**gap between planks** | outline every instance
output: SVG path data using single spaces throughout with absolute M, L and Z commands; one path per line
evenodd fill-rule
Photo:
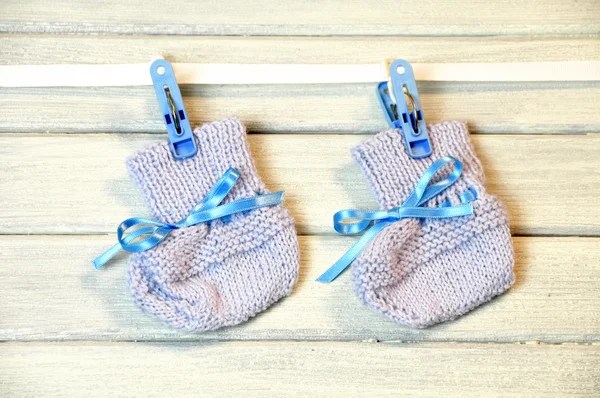
M 469 120 L 473 131 L 478 133 L 535 134 L 585 133 L 600 131 L 600 82 L 524 83 L 483 83 L 419 82 L 418 86 L 426 121 L 430 123 L 447 120 Z M 326 132 L 331 133 L 372 133 L 386 128 L 385 119 L 376 98 L 373 84 L 341 84 L 337 85 L 303 85 L 225 86 L 219 87 L 202 85 L 186 86 L 182 88 L 186 109 L 193 126 L 237 114 L 253 131 L 275 133 L 291 132 L 300 133 Z M 0 106 L 5 112 L 0 132 L 115 132 L 164 133 L 165 129 L 157 104 L 155 93 L 151 87 L 113 88 L 0 88 Z M 565 114 L 565 104 L 568 104 L 569 114 Z
M 245 324 L 208 333 L 194 334 L 178 332 L 163 325 L 155 319 L 142 313 L 131 301 L 126 283 L 127 275 L 126 254 L 121 255 L 101 270 L 95 270 L 91 264 L 93 258 L 114 244 L 114 236 L 101 237 L 79 236 L 0 236 L 0 279 L 5 282 L 4 305 L 0 307 L 0 341 L 71 341 L 82 340 L 141 341 L 326 340 L 362 341 L 367 340 L 418 342 L 474 342 L 519 343 L 537 341 L 549 343 L 600 343 L 600 296 L 597 281 L 600 276 L 600 238 L 515 238 L 517 284 L 507 293 L 457 320 L 427 329 L 414 329 L 398 325 L 362 306 L 354 296 L 348 271 L 332 284 L 321 284 L 313 281 L 356 241 L 350 237 L 300 237 L 301 260 L 299 281 L 292 295 Z
M 0 134 L 0 168 L 5 171 L 0 182 L 0 232 L 5 233 L 108 233 L 114 231 L 119 222 L 129 217 L 146 215 L 147 211 L 139 192 L 127 175 L 123 161 L 138 150 L 165 139 L 163 135 L 130 134 L 98 135 L 91 134 L 77 135 Z M 472 140 L 486 172 L 490 192 L 499 196 L 508 208 L 514 233 L 521 235 L 600 235 L 600 209 L 596 201 L 600 194 L 600 168 L 597 154 L 600 150 L 600 135 L 521 136 L 473 135 Z M 287 190 L 286 202 L 297 222 L 298 231 L 305 235 L 331 233 L 331 215 L 343 208 L 376 209 L 375 200 L 360 171 L 350 158 L 350 148 L 364 141 L 365 137 L 349 135 L 300 135 L 286 134 L 270 135 L 252 134 L 248 138 L 260 175 L 271 190 Z
M 368 393 L 383 397 L 411 396 L 417 394 L 429 396 L 504 396 L 589 396 L 598 392 L 597 368 L 600 361 L 600 347 L 578 346 L 424 344 L 413 346 L 385 344 L 286 342 L 240 342 L 211 344 L 119 343 L 7 343 L 0 345 L 0 385 L 12 395 L 52 396 L 70 394 L 81 396 L 129 396 L 143 392 L 145 396 L 196 396 L 200 393 L 209 396 L 245 396 L 249 397 L 280 396 L 293 397 L 316 396 L 340 397 L 363 396 Z
M 564 37 L 501 37 L 483 38 L 471 37 L 353 38 L 191 37 L 148 36 L 119 37 L 3 35 L 0 40 L 3 62 L 9 65 L 61 63 L 144 62 L 161 54 L 173 62 L 298 63 L 375 63 L 385 58 L 406 58 L 414 62 L 523 62 L 575 60 L 600 60 L 600 38 L 586 36 Z M 188 113 L 196 124 L 226 117 L 235 111 L 254 130 L 265 132 L 322 132 L 369 133 L 383 128 L 385 124 L 371 85 L 301 85 L 282 87 L 272 85 L 261 87 L 221 87 L 214 89 L 207 86 L 183 87 Z M 470 120 L 474 131 L 481 133 L 580 133 L 599 131 L 600 121 L 592 117 L 599 114 L 597 85 L 556 83 L 552 84 L 520 83 L 494 84 L 434 84 L 425 82 L 419 84 L 427 121 L 432 122 L 454 119 Z M 6 112 L 0 131 L 102 132 L 113 130 L 124 132 L 164 132 L 164 127 L 157 111 L 156 100 L 152 88 L 104 89 L 55 89 L 1 90 L 0 105 Z M 565 104 L 569 104 L 569 118 L 564 117 Z
M 0 17 L 0 31 L 15 33 L 77 33 L 147 35 L 165 34 L 174 35 L 300 35 L 320 36 L 344 35 L 481 35 L 522 34 L 534 35 L 553 34 L 600 34 L 598 23 L 600 8 L 594 0 L 567 1 L 547 0 L 524 2 L 517 0 L 474 2 L 469 0 L 414 2 L 389 2 L 371 1 L 347 2 L 340 0 L 314 0 L 297 2 L 260 0 L 249 4 L 240 0 L 226 2 L 210 1 L 199 4 L 182 0 L 170 0 L 169 9 L 170 14 L 184 16 L 175 23 L 165 18 L 164 9 L 161 4 L 138 0 L 125 1 L 109 0 L 100 4 L 83 1 L 57 0 L 50 6 L 42 0 L 33 0 L 25 3 L 17 0 L 4 0 Z M 393 18 L 393 10 L 401 10 L 401 21 Z

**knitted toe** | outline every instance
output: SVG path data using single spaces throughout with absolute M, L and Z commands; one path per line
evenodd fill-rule
M 203 224 L 171 232 L 160 245 L 147 251 L 133 254 L 131 258 L 139 258 L 144 264 L 144 271 L 153 282 L 159 284 L 183 281 L 200 274 L 210 268 L 211 264 L 226 262 L 228 258 L 237 255 L 242 252 L 248 252 L 278 235 L 281 231 L 295 224 L 287 209 L 280 205 L 252 210 L 248 212 L 235 214 L 226 220 L 215 220 L 207 224 Z
M 466 313 L 506 291 L 514 282 L 512 251 L 504 249 L 510 246 L 510 231 L 505 225 L 485 232 L 451 250 L 446 251 L 440 255 L 417 267 L 397 284 L 370 291 L 364 298 L 365 304 L 371 308 L 382 313 L 395 321 L 415 327 L 426 327 L 442 322 L 454 319 Z
M 280 298 L 289 294 L 298 274 L 298 244 L 292 217 L 282 204 L 238 213 L 203 224 L 172 231 L 159 245 L 131 256 L 129 285 L 135 302 L 140 308 L 176 328 L 199 332 L 237 324 L 265 309 Z M 165 142 L 150 147 L 133 156 L 127 163 L 131 176 L 140 188 L 153 216 L 162 222 L 174 223 L 185 217 L 208 193 L 215 184 L 230 167 L 240 171 L 240 178 L 222 203 L 249 198 L 269 192 L 259 177 L 250 153 L 245 129 L 237 119 L 233 118 L 204 125 L 193 132 L 198 151 L 194 157 L 180 161 L 175 160 Z
M 455 318 L 506 290 L 514 281 L 513 269 L 514 255 L 506 211 L 496 197 L 485 195 L 474 202 L 474 214 L 470 216 L 436 220 L 404 220 L 391 225 L 379 233 L 355 261 L 352 274 L 355 292 L 363 304 L 399 322 L 417 327 L 424 327 Z
M 247 251 L 239 251 L 225 258 L 206 264 L 204 272 L 177 281 L 169 282 L 155 283 L 143 262 L 137 261 L 131 263 L 129 284 L 135 303 L 145 312 L 155 316 L 175 328 L 193 332 L 204 332 L 238 324 L 243 322 L 263 311 L 280 299 L 289 295 L 297 280 L 299 265 L 299 254 L 297 236 L 293 224 L 289 224 L 278 232 L 274 237 Z

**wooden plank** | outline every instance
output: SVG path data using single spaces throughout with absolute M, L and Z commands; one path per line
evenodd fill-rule
M 299 85 L 183 86 L 187 112 L 193 125 L 224 118 L 236 113 L 253 131 L 270 132 L 319 132 L 371 133 L 385 128 L 385 120 L 376 98 L 372 84 L 338 84 L 334 85 Z M 477 83 L 421 82 L 419 86 L 423 109 L 428 122 L 432 123 L 451 119 L 470 120 L 476 133 L 580 133 L 600 131 L 600 82 L 540 83 Z M 164 125 L 160 116 L 152 86 L 119 88 L 0 88 L 0 107 L 4 112 L 0 132 L 164 132 Z
M 414 62 L 501 62 L 591 60 L 600 59 L 599 38 L 586 36 L 537 38 L 524 37 L 466 38 L 449 37 L 431 38 L 382 38 L 346 37 L 326 38 L 154 37 L 24 36 L 0 35 L 0 55 L 6 64 L 146 62 L 160 53 L 174 62 L 347 63 L 376 63 L 386 58 L 405 57 Z M 427 120 L 431 123 L 452 118 L 470 120 L 475 132 L 574 133 L 600 131 L 599 83 L 558 83 L 550 84 L 528 83 L 424 83 L 419 84 Z M 306 132 L 315 131 L 349 132 L 374 132 L 385 125 L 371 84 L 353 85 L 324 85 L 215 87 L 193 86 L 184 88 L 187 108 L 195 124 L 226 117 L 235 111 L 253 130 Z M 5 112 L 0 131 L 9 132 L 34 131 L 69 132 L 163 132 L 164 126 L 156 111 L 156 101 L 151 87 L 110 89 L 0 89 L 0 105 Z
M 600 38 L 595 36 L 527 36 L 457 37 L 395 37 L 391 36 L 375 37 L 224 37 L 139 35 L 138 36 L 38 35 L 0 34 L 0 54 L 4 65 L 76 63 L 93 64 L 144 63 L 162 55 L 171 62 L 188 63 L 253 63 L 270 64 L 274 63 L 295 64 L 364 64 L 379 63 L 385 59 L 404 58 L 414 63 L 491 62 L 540 62 L 563 61 L 591 61 L 600 59 Z
M 3 344 L 0 350 L 0 385 L 9 396 L 80 396 L 93 397 L 122 396 L 234 396 L 255 397 L 274 396 L 297 397 L 360 397 L 372 394 L 381 397 L 414 396 L 475 397 L 486 396 L 515 397 L 594 396 L 600 391 L 597 372 L 600 365 L 600 346 L 427 344 L 418 345 L 358 343 L 262 342 L 245 342 L 241 343 L 195 344 L 135 343 Z
M 111 233 L 124 218 L 147 215 L 139 192 L 127 175 L 123 162 L 136 151 L 154 142 L 165 139 L 163 135 L 124 135 L 96 134 L 74 135 L 22 135 L 2 134 L 0 138 L 0 169 L 4 171 L 0 180 L 0 233 Z M 473 142 L 486 170 L 490 192 L 498 195 L 508 207 L 514 233 L 554 235 L 600 235 L 600 209 L 597 205 L 600 183 L 600 135 L 555 136 L 473 135 Z M 264 181 L 272 190 L 286 190 L 286 202 L 297 221 L 301 234 L 332 233 L 331 216 L 342 208 L 376 208 L 376 203 L 361 173 L 349 155 L 350 148 L 366 139 L 362 136 L 342 135 L 250 135 L 253 155 Z
M 114 243 L 115 237 L 81 236 L 3 236 L 0 240 L 0 280 L 4 282 L 3 304 L 0 308 L 0 340 L 183 340 L 190 341 L 212 339 L 257 340 L 261 339 L 364 340 L 515 342 L 539 341 L 548 342 L 600 342 L 600 255 L 598 238 L 543 238 L 515 237 L 517 284 L 506 294 L 456 321 L 424 330 L 401 327 L 362 306 L 353 294 L 350 276 L 348 271 L 332 284 L 321 284 L 313 281 L 351 246 L 355 238 L 305 236 L 300 238 L 302 264 L 299 281 L 292 295 L 246 324 L 212 333 L 195 335 L 176 332 L 139 311 L 130 300 L 126 280 L 126 254 L 99 271 L 94 270 L 90 261 Z
M 566 1 L 552 0 L 525 2 L 514 0 L 477 1 L 459 0 L 451 2 L 440 0 L 417 2 L 404 0 L 389 2 L 370 0 L 350 4 L 339 0 L 290 2 L 261 0 L 250 4 L 237 0 L 228 2 L 210 1 L 199 3 L 176 0 L 171 1 L 166 18 L 164 5 L 139 0 L 124 2 L 113 0 L 105 1 L 100 5 L 83 1 L 58 0 L 50 4 L 42 0 L 31 1 L 24 3 L 18 0 L 5 0 L 0 15 L 0 31 L 16 33 L 67 33 L 209 35 L 452 35 L 547 34 L 599 33 L 600 8 L 595 0 Z

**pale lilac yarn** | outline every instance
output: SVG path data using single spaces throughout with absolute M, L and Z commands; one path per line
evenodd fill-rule
M 228 220 L 216 220 L 209 223 L 174 231 L 162 242 L 150 250 L 132 255 L 129 264 L 129 285 L 135 303 L 145 312 L 155 316 L 175 328 L 193 332 L 202 332 L 242 323 L 289 294 L 297 281 L 299 265 L 298 241 L 292 217 L 282 204 L 233 215 Z M 245 129 L 237 119 L 233 118 L 201 126 L 193 132 L 199 152 L 192 158 L 180 162 L 174 159 L 166 142 L 158 144 L 140 152 L 126 162 L 131 176 L 140 188 L 153 216 L 160 221 L 171 223 L 181 220 L 207 193 L 228 168 L 235 167 L 242 175 L 225 202 L 268 193 L 255 168 L 248 147 Z
M 486 192 L 483 169 L 473 150 L 466 125 L 459 122 L 448 122 L 428 126 L 433 153 L 429 158 L 415 160 L 409 157 L 404 146 L 402 135 L 398 130 L 388 130 L 380 133 L 352 150 L 353 155 L 369 182 L 382 209 L 390 209 L 403 203 L 432 162 L 445 155 L 456 157 L 464 164 L 463 175 L 453 186 L 429 202 L 427 206 L 436 206 L 446 201 L 460 205 L 459 194 L 471 188 L 477 191 L 473 215 L 448 219 L 427 220 L 407 219 L 394 223 L 379 233 L 367 246 L 353 263 L 352 278 L 356 294 L 365 305 L 399 323 L 422 328 L 453 319 L 475 308 L 507 290 L 514 282 L 514 255 L 507 214 L 500 201 Z

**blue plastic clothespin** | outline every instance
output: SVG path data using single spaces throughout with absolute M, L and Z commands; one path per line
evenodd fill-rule
M 389 73 L 389 81 L 380 83 L 377 88 L 377 96 L 386 118 L 389 127 L 402 130 L 408 154 L 413 158 L 417 159 L 426 157 L 431 154 L 431 144 L 428 135 L 427 128 L 422 111 L 413 71 L 410 63 L 401 59 L 391 62 Z M 411 103 L 410 111 L 406 99 Z
M 168 133 L 170 146 L 174 157 L 178 160 L 182 160 L 194 156 L 197 150 L 192 131 L 183 103 L 183 101 L 172 67 L 168 61 L 160 59 L 153 62 L 150 68 L 150 72 L 154 87 L 159 103 L 160 109 L 163 114 Z

